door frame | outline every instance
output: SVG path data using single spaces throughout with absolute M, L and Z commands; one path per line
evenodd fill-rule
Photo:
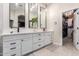
M 64 12 L 65 13 L 69 11 L 79 9 L 79 8 L 75 8 L 73 9 L 72 9 L 62 12 L 62 16 L 61 14 L 62 17 Z M 62 34 L 62 47 L 64 45 L 63 38 L 63 33 Z M 63 16 L 62 18 L 62 25 L 63 25 Z M 62 33 L 64 31 L 62 30 Z M 63 30 L 63 26 L 62 27 Z M 73 38 L 73 40 L 74 40 L 74 39 Z

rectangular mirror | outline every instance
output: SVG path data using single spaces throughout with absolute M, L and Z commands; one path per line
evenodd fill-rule
M 9 21 L 10 25 L 9 23 L 10 27 L 11 28 L 16 28 L 21 27 L 25 27 L 25 4 L 23 3 L 10 3 L 9 6 L 9 19 L 10 23 Z
M 29 28 L 37 28 L 38 26 L 38 4 L 34 3 L 29 3 Z
M 47 5 L 43 3 L 41 4 L 40 5 L 40 28 L 46 28 L 47 26 Z

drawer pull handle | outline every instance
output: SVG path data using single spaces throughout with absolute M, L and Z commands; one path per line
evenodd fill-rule
M 40 35 L 40 34 L 39 33 L 39 35 Z
M 12 47 L 14 48 L 10 48 L 10 50 L 16 49 L 16 47 Z
M 40 46 L 41 46 L 41 44 L 37 45 Z
M 15 56 L 17 54 L 14 54 L 10 56 Z
M 17 43 L 15 43 L 10 43 L 10 45 L 13 45 Z
M 23 41 L 22 39 L 21 41 Z
M 41 40 L 40 38 L 39 40 Z

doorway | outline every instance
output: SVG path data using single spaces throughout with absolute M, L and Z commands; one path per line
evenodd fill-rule
M 77 9 L 72 9 L 74 10 L 68 10 L 70 11 L 63 12 L 62 17 L 63 21 L 62 22 L 62 33 L 63 35 L 62 34 L 63 41 L 63 45 L 70 44 L 74 45 L 73 44 L 73 35 L 74 23 L 74 14 Z

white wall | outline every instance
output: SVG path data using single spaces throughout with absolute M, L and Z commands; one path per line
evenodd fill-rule
M 47 25 L 48 29 L 54 30 L 54 38 L 53 43 L 55 44 L 62 45 L 62 13 L 69 10 L 77 8 L 79 8 L 79 4 L 75 3 L 68 3 L 70 4 L 66 3 L 67 4 L 63 3 L 60 3 L 56 4 L 58 3 L 53 3 L 52 5 L 48 7 L 48 19 L 47 17 L 48 21 L 48 24 L 47 22 L 48 26 Z M 57 24 L 56 25 L 56 23 L 57 23 Z
M 0 4 L 0 35 L 2 32 L 2 26 L 3 28 L 2 23 L 2 18 L 3 20 L 2 16 L 3 18 L 3 12 L 2 14 L 3 10 L 3 6 L 4 5 Z
M 5 33 L 9 32 L 9 5 L 10 4 L 6 3 L 1 4 L 3 5 L 3 20 L 2 18 L 3 22 L 3 32 Z

